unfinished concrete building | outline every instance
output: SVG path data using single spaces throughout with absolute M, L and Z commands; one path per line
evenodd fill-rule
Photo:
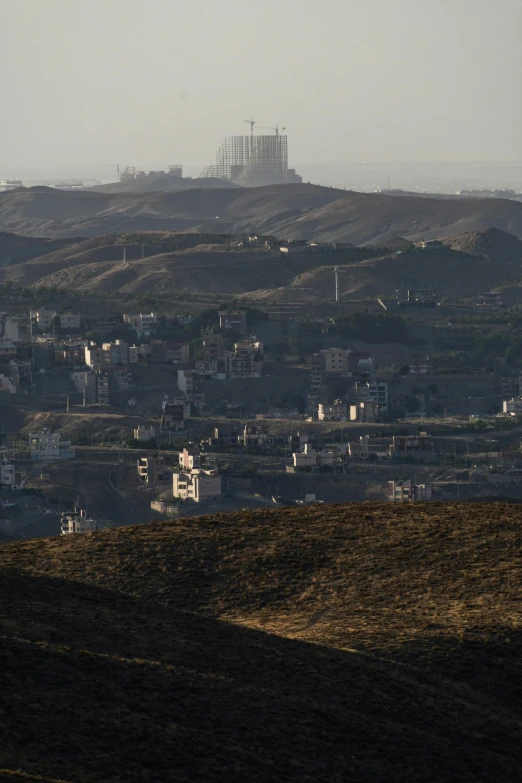
M 251 135 L 226 137 L 216 154 L 216 164 L 207 166 L 203 171 L 200 177 L 211 177 L 233 182 L 244 187 L 255 187 L 267 185 L 294 183 L 299 183 L 303 180 L 294 170 L 288 168 L 288 137 L 282 134 L 277 124 L 273 129 L 276 133 L 269 135 L 254 135 L 255 120 L 247 121 L 251 126 Z

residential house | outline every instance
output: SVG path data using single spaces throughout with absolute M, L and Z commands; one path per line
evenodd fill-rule
M 333 451 L 319 451 L 312 447 L 309 443 L 305 443 L 302 451 L 293 453 L 292 455 L 294 467 L 299 468 L 333 466 L 336 459 L 336 453 Z
M 187 449 L 186 447 L 178 454 L 179 464 L 180 468 L 191 471 L 201 469 L 202 465 L 201 454 L 199 448 L 196 446 L 189 446 Z
M 158 479 L 163 478 L 165 469 L 164 461 L 164 457 L 158 457 L 146 456 L 138 459 L 137 462 L 137 471 L 139 480 L 144 483 L 149 484 L 153 484 Z
M 156 439 L 156 429 L 152 426 L 148 427 L 145 425 L 140 425 L 134 429 L 134 439 L 140 441 L 150 441 Z
M 219 499 L 222 495 L 222 484 L 221 477 L 216 470 L 203 470 L 199 469 L 189 470 L 185 469 L 173 473 L 173 496 L 182 500 L 191 500 L 198 503 Z

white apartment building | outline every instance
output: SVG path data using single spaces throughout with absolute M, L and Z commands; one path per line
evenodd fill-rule
M 73 512 L 65 512 L 61 518 L 61 535 L 67 535 L 77 533 L 81 533 L 90 532 L 98 529 L 98 522 L 88 517 L 87 516 L 87 511 L 76 506 Z
M 54 433 L 44 429 L 42 432 L 29 434 L 29 446 L 32 460 L 47 461 L 73 459 L 76 455 L 70 441 L 62 441 L 59 433 Z
M 182 500 L 191 500 L 198 503 L 221 498 L 222 492 L 222 483 L 221 478 L 215 470 L 202 470 L 198 469 L 190 471 L 186 470 L 173 473 L 173 496 Z

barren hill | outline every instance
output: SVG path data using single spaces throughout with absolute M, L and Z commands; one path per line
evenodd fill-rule
M 0 193 L 0 229 L 31 236 L 68 237 L 75 235 L 90 236 L 125 231 L 166 231 L 194 229 L 229 233 L 258 232 L 296 239 L 316 239 L 322 241 L 339 241 L 362 245 L 400 236 L 410 240 L 428 237 L 452 236 L 494 228 L 522 237 L 522 203 L 498 199 L 443 199 L 358 193 L 305 184 L 246 189 L 224 188 L 194 188 L 164 192 L 140 193 L 114 193 L 94 191 L 68 192 L 42 187 Z
M 74 240 L 62 239 L 57 240 L 27 237 L 5 232 L 0 232 L 0 267 L 4 267 L 15 264 L 23 263 L 32 259 L 52 252 L 72 244 Z M 76 241 L 80 241 L 79 237 Z
M 403 506 L 361 505 L 251 512 L 147 525 L 59 539 L 37 540 L 1 546 L 3 742 L 0 751 L 0 780 L 30 779 L 68 783 L 152 780 L 352 781 L 519 781 L 522 775 L 519 704 L 521 686 L 520 554 L 522 511 L 510 505 L 487 506 L 439 504 Z
M 511 285 L 522 275 L 522 258 L 518 251 L 522 244 L 518 238 L 501 231 L 491 229 L 482 233 L 468 234 L 448 240 L 446 248 L 433 251 L 414 248 L 396 253 L 383 248 L 353 248 L 330 252 L 310 252 L 303 250 L 283 255 L 277 251 L 268 252 L 258 249 L 232 250 L 225 242 L 231 238 L 221 233 L 146 232 L 105 235 L 67 246 L 25 263 L 19 263 L 0 270 L 0 283 L 9 281 L 24 286 L 51 286 L 66 290 L 98 292 L 159 293 L 171 290 L 233 295 L 268 300 L 314 301 L 333 297 L 333 264 L 341 269 L 340 282 L 342 295 L 346 297 L 394 296 L 397 287 L 435 285 L 439 296 L 461 297 L 474 295 L 489 287 Z M 520 299 L 519 289 L 512 289 L 513 301 Z

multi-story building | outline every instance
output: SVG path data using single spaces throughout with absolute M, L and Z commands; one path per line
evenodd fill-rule
M 326 373 L 337 374 L 345 374 L 348 370 L 348 357 L 349 351 L 345 349 L 335 348 L 320 351 L 324 364 L 324 370 Z
M 176 364 L 186 364 L 190 359 L 190 345 L 185 342 L 179 342 L 169 341 L 167 344 L 167 361 Z
M 346 421 L 348 414 L 348 406 L 343 400 L 337 399 L 331 404 L 327 404 L 319 403 L 318 408 L 317 415 L 318 421 Z
M 355 382 L 355 391 L 356 401 L 359 402 L 371 401 L 380 406 L 383 410 L 388 408 L 388 386 L 387 382 L 377 381 L 370 381 L 366 382 Z
M 177 377 L 177 383 L 178 387 L 186 396 L 187 401 L 194 402 L 202 402 L 203 396 L 201 389 L 201 374 L 196 370 L 185 370 L 178 370 Z
M 432 500 L 432 485 L 426 484 L 413 484 L 411 480 L 403 481 L 388 481 L 388 499 L 392 502 L 427 501 Z
M 96 376 L 96 402 L 100 405 L 109 405 L 109 393 L 110 381 L 108 373 L 100 368 L 97 369 Z
M 153 484 L 158 479 L 163 478 L 165 470 L 164 459 L 163 457 L 159 457 L 145 456 L 147 457 L 142 457 L 137 460 L 137 471 L 139 480 L 147 484 Z
M 171 401 L 164 400 L 162 404 L 162 413 L 160 425 L 160 434 L 166 434 L 175 431 L 183 431 L 185 427 L 185 420 L 187 412 L 187 404 L 184 398 L 176 398 Z
M 409 456 L 413 457 L 417 460 L 424 462 L 435 462 L 438 458 L 436 448 L 432 437 L 425 432 L 421 432 L 418 436 L 393 436 L 390 448 L 390 456 L 398 461 L 403 460 Z
M 225 376 L 229 378 L 257 378 L 261 377 L 262 371 L 262 366 L 256 354 L 252 352 L 243 351 L 236 353 L 226 351 L 224 359 L 224 368 Z
M 191 471 L 201 469 L 202 465 L 201 454 L 199 448 L 196 446 L 189 446 L 187 449 L 186 447 L 178 454 L 180 468 Z
M 206 331 L 203 336 L 203 358 L 205 362 L 217 362 L 217 360 L 224 357 L 225 353 L 225 344 L 223 335 L 215 333 L 211 331 Z
M 379 416 L 379 408 L 373 401 L 363 401 L 350 406 L 349 412 L 350 414 L 350 421 L 372 423 L 377 421 Z
M 75 386 L 78 392 L 82 397 L 84 405 L 89 405 L 97 403 L 97 378 L 96 374 L 90 371 L 75 371 L 70 374 L 71 379 Z
M 63 441 L 59 433 L 54 433 L 45 429 L 39 433 L 33 433 L 29 435 L 29 447 L 32 460 L 47 461 L 73 459 L 76 455 L 70 441 Z
M 502 407 L 503 413 L 507 415 L 514 416 L 522 416 L 522 398 L 520 397 L 518 398 L 513 398 L 509 400 L 503 400 Z
M 30 310 L 30 318 L 33 323 L 37 326 L 39 330 L 44 331 L 49 330 L 52 326 L 56 317 L 57 313 L 54 311 L 48 311 L 43 308 L 36 310 Z
M 104 364 L 121 365 L 128 364 L 128 343 L 119 339 L 113 342 L 102 344 L 102 349 L 104 353 Z
M 389 459 L 389 440 L 385 443 L 377 440 L 371 440 L 368 434 L 359 437 L 358 441 L 347 443 L 347 453 L 350 458 L 357 460 L 380 459 Z
M 129 363 L 129 347 L 127 343 L 121 340 L 117 340 L 111 343 L 103 343 L 101 348 L 91 344 L 85 347 L 85 364 L 92 369 L 98 368 L 104 365 L 125 365 Z
M 191 500 L 197 503 L 218 499 L 222 497 L 222 484 L 221 477 L 216 470 L 205 470 L 197 469 L 191 470 L 185 469 L 173 473 L 173 496 L 182 500 Z
M 81 317 L 80 313 L 67 312 L 59 314 L 60 328 L 63 330 L 80 329 L 81 323 Z
M 97 521 L 88 517 L 86 510 L 75 506 L 74 512 L 66 512 L 62 514 L 61 521 L 61 535 L 67 535 L 77 533 L 91 532 L 99 529 L 99 525 Z
M 336 453 L 332 451 L 319 451 L 312 447 L 309 443 L 305 443 L 303 450 L 292 454 L 294 467 L 296 468 L 319 467 L 325 466 L 329 467 L 333 466 L 336 458 Z
M 318 405 L 321 401 L 324 393 L 323 372 L 324 362 L 320 353 L 312 355 L 311 360 L 310 383 L 308 398 L 308 410 L 311 415 L 315 417 Z
M 59 327 L 64 330 L 75 329 L 79 329 L 81 325 L 81 314 L 72 312 L 60 313 L 53 311 L 49 311 L 44 309 L 30 310 L 30 316 L 32 323 L 36 325 L 40 331 L 47 331 L 53 328 L 54 324 L 58 321 Z

